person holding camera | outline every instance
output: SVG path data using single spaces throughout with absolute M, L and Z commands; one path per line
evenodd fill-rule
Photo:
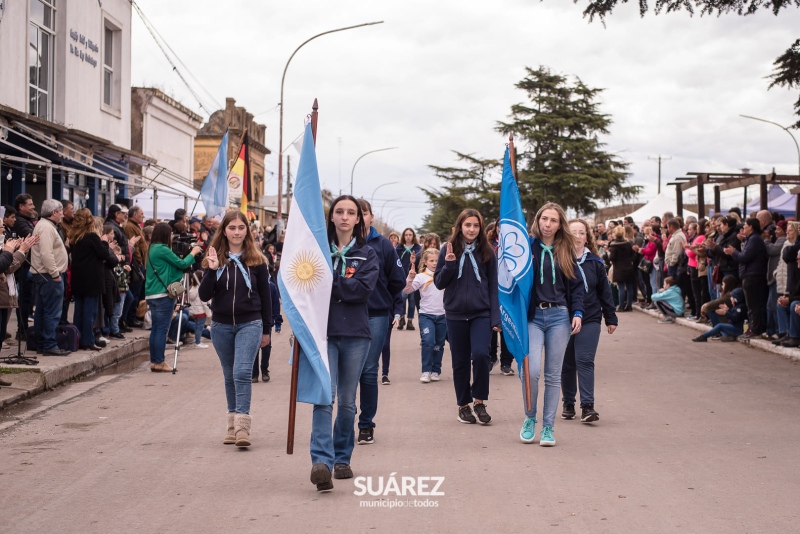
M 224 217 L 220 227 L 209 247 L 202 263 L 205 270 L 198 292 L 201 301 L 211 301 L 212 318 L 211 329 L 212 343 L 221 363 L 224 380 L 227 405 L 227 432 L 222 443 L 245 447 L 250 446 L 252 374 L 255 357 L 260 348 L 268 345 L 270 341 L 270 330 L 273 325 L 271 295 L 267 262 L 254 240 L 245 215 L 238 211 L 230 211 Z
M 185 270 L 190 268 L 195 263 L 195 257 L 201 253 L 201 248 L 195 245 L 183 259 L 172 251 L 172 229 L 168 223 L 158 223 L 153 230 L 146 268 L 145 293 L 148 306 L 151 312 L 152 326 L 150 334 L 150 350 L 151 372 L 172 372 L 172 367 L 164 361 L 164 354 L 166 346 L 167 334 L 178 294 L 169 288 L 174 284 L 180 284 Z

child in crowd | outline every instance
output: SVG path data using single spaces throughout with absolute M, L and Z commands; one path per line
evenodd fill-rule
M 206 319 L 211 315 L 211 311 L 206 303 L 199 298 L 198 292 L 200 281 L 198 272 L 194 272 L 190 278 L 190 286 L 188 291 L 189 313 L 195 324 L 195 348 L 204 349 L 210 347 L 202 342 L 202 332 L 205 327 Z
M 108 304 L 105 308 L 106 323 L 109 329 L 109 337 L 116 339 L 125 339 L 124 334 L 120 331 L 119 322 L 126 293 L 128 289 L 128 283 L 127 272 L 124 267 L 130 270 L 129 266 L 118 263 L 115 264 L 107 263 L 106 270 L 106 287 L 109 293 L 104 301 Z M 121 249 L 117 244 L 110 249 L 120 263 L 124 257 Z M 104 228 L 105 231 L 110 228 Z
M 662 290 L 657 293 L 652 295 L 652 299 L 658 309 L 665 317 L 658 320 L 658 324 L 665 324 L 674 323 L 676 317 L 683 316 L 685 309 L 684 298 L 676 281 L 673 277 L 669 276 L 665 278 Z
M 737 337 L 744 333 L 744 321 L 747 317 L 747 308 L 742 287 L 736 287 L 729 294 L 731 304 L 730 308 L 725 302 L 718 304 L 715 310 L 709 310 L 708 315 L 714 325 L 711 329 L 691 340 L 695 342 L 705 342 L 710 338 L 719 338 L 721 341 L 730 342 L 736 341 Z M 727 319 L 727 323 L 720 322 L 719 316 Z
M 433 277 L 438 261 L 439 250 L 431 248 L 424 251 L 420 263 L 420 272 L 417 276 L 416 268 L 412 265 L 406 280 L 407 284 L 403 291 L 406 295 L 414 291 L 419 291 L 421 296 L 419 320 L 421 343 L 422 373 L 420 381 L 424 383 L 440 381 L 442 359 L 447 330 L 443 300 L 444 292 L 433 285 Z

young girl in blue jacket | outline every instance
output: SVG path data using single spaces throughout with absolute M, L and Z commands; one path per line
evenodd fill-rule
M 569 231 L 566 215 L 559 204 L 547 203 L 537 213 L 531 229 L 531 251 L 534 269 L 534 278 L 528 314 L 529 328 L 529 342 L 528 369 L 521 369 L 520 376 L 522 383 L 525 417 L 519 437 L 525 443 L 532 443 L 535 438 L 535 431 L 539 377 L 542 369 L 542 349 L 544 349 L 544 387 L 543 425 L 540 442 L 540 446 L 555 446 L 555 441 L 553 429 L 560 391 L 562 364 L 570 336 L 580 332 L 582 323 L 584 286 L 577 272 L 577 265 L 574 257 L 575 239 Z M 530 396 L 531 410 L 527 410 L 525 374 L 530 373 Z
M 604 317 L 608 333 L 613 334 L 617 327 L 618 323 L 610 287 L 602 258 L 599 257 L 592 230 L 585 221 L 578 219 L 569 221 L 569 230 L 577 240 L 575 252 L 578 270 L 584 286 L 584 301 L 582 323 L 580 332 L 570 337 L 564 359 L 561 376 L 563 408 L 561 418 L 569 420 L 574 419 L 577 388 L 580 387 L 581 422 L 590 423 L 599 420 L 599 415 L 594 408 L 594 365 L 601 329 L 601 322 Z
M 404 272 L 404 277 L 408 275 L 412 264 L 416 264 L 421 249 L 416 234 L 412 228 L 406 228 L 403 232 L 400 244 L 397 245 L 396 249 L 397 255 L 400 259 Z M 415 293 L 406 294 L 402 294 L 404 309 L 397 329 L 415 330 L 413 320 L 415 315 L 416 299 Z
M 331 380 L 332 399 L 330 404 L 314 406 L 310 447 L 312 461 L 311 482 L 316 485 L 319 492 L 333 490 L 332 478 L 343 479 L 353 477 L 350 461 L 355 442 L 355 399 L 360 376 L 367 358 L 371 335 L 369 321 L 368 301 L 377 283 L 379 266 L 375 251 L 365 243 L 366 230 L 362 210 L 357 200 L 348 194 L 334 199 L 328 214 L 327 232 L 332 254 L 333 279 L 328 322 L 328 358 Z M 332 431 L 333 401 L 338 397 L 336 421 Z
M 454 384 L 458 407 L 458 421 L 470 424 L 476 423 L 489 424 L 492 419 L 486 410 L 485 402 L 489 394 L 489 374 L 491 366 L 489 352 L 492 330 L 500 331 L 497 271 L 497 259 L 485 235 L 483 218 L 475 209 L 464 209 L 457 218 L 452 236 L 440 253 L 434 275 L 434 283 L 437 288 L 444 291 L 444 305 L 447 329 L 451 350 Z M 474 401 L 474 413 L 470 406 Z

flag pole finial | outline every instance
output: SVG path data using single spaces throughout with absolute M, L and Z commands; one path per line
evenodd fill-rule
M 312 107 L 311 120 L 312 130 L 312 134 L 314 139 L 314 143 L 316 146 L 316 140 L 318 116 L 318 111 L 319 107 L 317 98 L 315 98 Z
M 512 173 L 516 181 L 517 176 L 516 165 L 515 149 L 513 137 L 513 133 L 509 132 L 509 154 L 512 171 Z

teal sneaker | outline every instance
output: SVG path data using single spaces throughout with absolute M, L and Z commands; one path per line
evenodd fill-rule
M 553 428 L 548 426 L 544 426 L 541 433 L 540 446 L 555 446 L 556 442 L 553 432 Z
M 531 418 L 527 417 L 523 423 L 522 428 L 520 432 L 520 440 L 524 443 L 533 443 L 535 436 L 535 425 L 537 421 L 536 418 Z

